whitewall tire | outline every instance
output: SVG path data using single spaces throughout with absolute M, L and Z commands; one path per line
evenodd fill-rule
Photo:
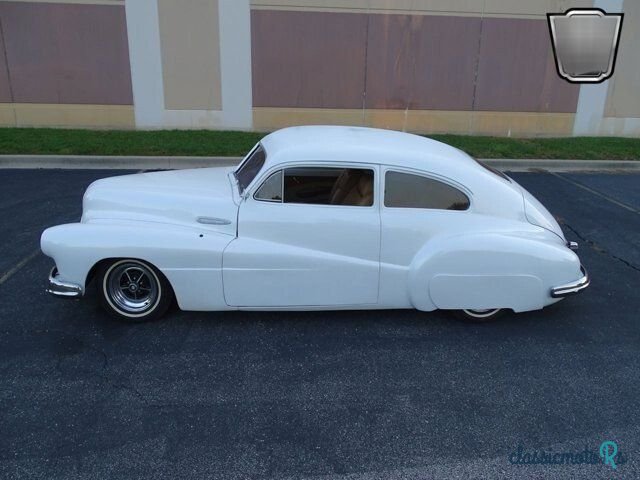
M 111 314 L 122 320 L 130 322 L 142 322 L 158 319 L 166 312 L 173 299 L 173 292 L 170 285 L 164 276 L 153 266 L 141 260 L 135 259 L 118 259 L 103 265 L 99 272 L 99 294 L 102 306 Z

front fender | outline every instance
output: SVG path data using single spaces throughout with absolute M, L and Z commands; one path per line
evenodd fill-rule
M 87 276 L 92 267 L 102 260 L 112 258 L 135 258 L 147 261 L 160 270 L 170 282 L 181 308 L 195 310 L 206 309 L 224 302 L 222 295 L 222 251 L 234 237 L 230 235 L 157 224 L 122 224 L 74 223 L 53 227 L 44 231 L 41 237 L 41 248 L 44 254 L 54 259 L 59 273 L 58 279 L 86 288 Z
M 555 302 L 549 293 L 552 287 L 575 279 L 580 272 L 580 261 L 572 251 L 553 239 L 546 239 L 544 235 L 534 237 L 512 233 L 474 233 L 462 235 L 438 237 L 427 243 L 414 258 L 409 271 L 409 296 L 414 306 L 420 310 L 508 308 L 517 312 L 538 309 Z

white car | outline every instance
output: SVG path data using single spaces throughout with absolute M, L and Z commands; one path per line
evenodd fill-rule
M 103 306 L 118 317 L 132 321 L 160 318 L 175 298 L 180 309 L 193 311 L 258 310 L 418 309 L 422 311 L 453 310 L 470 319 L 484 322 L 505 310 L 519 312 L 540 309 L 589 286 L 589 277 L 555 219 L 537 200 L 511 178 L 442 143 L 410 134 L 366 128 L 316 126 L 287 128 L 268 135 L 256 145 L 238 167 L 220 167 L 136 174 L 103 179 L 91 184 L 84 195 L 82 222 L 51 227 L 42 234 L 41 250 L 55 261 L 47 291 L 61 297 L 82 297 L 89 282 L 95 281 Z

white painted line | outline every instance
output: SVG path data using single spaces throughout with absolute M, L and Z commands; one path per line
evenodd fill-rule
M 24 258 L 9 270 L 0 277 L 0 286 L 4 283 L 16 273 L 29 262 L 41 253 L 41 250 L 38 248 L 26 257 Z
M 589 192 L 614 204 L 632 212 L 640 214 L 640 211 L 633 207 L 623 203 L 609 196 L 591 188 L 580 183 L 575 181 L 553 172 L 548 172 L 552 175 L 577 187 Z

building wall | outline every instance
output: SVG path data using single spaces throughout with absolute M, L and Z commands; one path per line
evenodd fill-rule
M 580 87 L 560 79 L 556 73 L 545 14 L 535 3 L 531 11 L 521 8 L 512 16 L 482 16 L 482 2 L 385 2 L 347 1 L 339 8 L 326 7 L 332 3 L 319 1 L 273 1 L 255 1 L 251 19 L 254 123 L 259 128 L 269 129 L 286 125 L 290 116 L 300 123 L 316 123 L 334 119 L 339 123 L 352 123 L 361 113 L 357 123 L 371 126 L 432 132 L 487 133 L 505 135 L 543 134 L 566 135 L 571 133 Z M 493 2 L 496 12 L 501 7 L 500 2 Z M 415 10 L 416 3 L 424 6 L 424 10 Z M 459 9 L 444 12 L 443 7 Z M 377 9 L 366 8 L 375 3 Z
M 557 77 L 545 13 L 595 5 L 591 0 L 125 0 L 0 0 L 0 95 L 0 125 L 38 125 L 143 128 L 201 128 L 269 130 L 290 125 L 326 123 L 373 126 L 426 133 L 436 132 L 524 136 L 603 135 L 640 135 L 640 97 L 636 93 L 640 80 L 640 49 L 634 47 L 640 39 L 640 2 L 633 0 L 595 0 L 596 7 L 626 13 L 615 76 L 601 85 L 573 85 Z
M 0 5 L 0 107 L 0 123 L 12 125 L 61 125 L 119 127 L 130 127 L 134 125 L 132 92 L 124 8 L 123 2 L 46 2 L 2 1 Z

